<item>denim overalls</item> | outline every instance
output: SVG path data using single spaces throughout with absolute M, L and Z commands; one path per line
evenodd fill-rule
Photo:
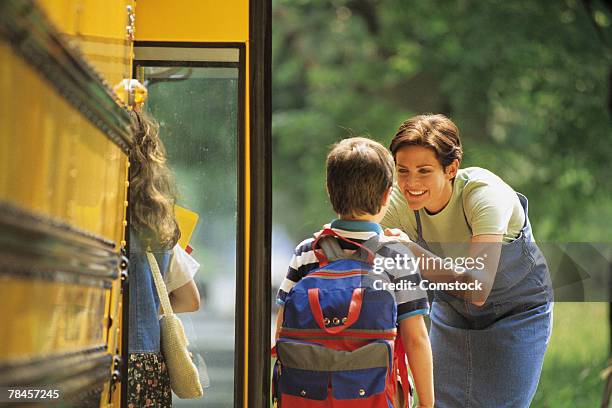
M 151 270 L 147 260 L 145 249 L 135 233 L 131 232 L 130 237 L 129 266 L 129 332 L 128 349 L 130 353 L 160 353 L 160 327 L 158 317 L 160 302 L 153 280 Z M 172 252 L 171 250 L 153 251 L 162 275 L 166 273 Z
M 523 194 L 517 193 L 525 213 L 525 223 L 518 238 L 502 246 L 499 265 L 492 290 L 485 304 L 479 307 L 442 291 L 435 291 L 431 314 L 431 328 L 430 333 L 434 366 L 435 406 L 441 408 L 519 408 L 528 407 L 536 391 L 542 367 L 544 356 L 552 330 L 552 292 L 547 262 L 534 241 L 530 223 L 527 216 L 528 200 Z M 418 244 L 429 249 L 423 238 L 420 218 L 416 211 Z

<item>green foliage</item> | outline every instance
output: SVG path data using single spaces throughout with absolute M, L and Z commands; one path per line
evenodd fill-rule
M 531 406 L 541 408 L 586 407 L 600 407 L 604 384 L 601 374 L 606 367 L 609 339 L 601 323 L 606 319 L 607 303 L 569 303 L 561 302 L 555 304 L 553 331 L 545 359 L 542 375 L 538 389 Z
M 439 112 L 449 115 L 460 127 L 466 152 L 463 166 L 479 166 L 489 168 L 530 198 L 530 215 L 538 240 L 609 241 L 608 224 L 612 213 L 612 190 L 610 94 L 612 58 L 611 12 L 594 0 L 592 13 L 577 1 L 556 2 L 443 0 L 420 2 L 401 0 L 278 0 L 273 2 L 273 127 L 275 222 L 284 224 L 297 241 L 333 217 L 324 194 L 324 158 L 330 145 L 342 138 L 363 133 L 387 145 L 401 122 L 416 113 Z

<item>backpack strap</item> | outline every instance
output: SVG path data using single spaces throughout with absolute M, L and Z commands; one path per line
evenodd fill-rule
M 402 387 L 401 390 L 403 394 L 403 398 L 404 404 L 402 408 L 406 407 L 410 407 L 411 391 L 411 386 L 410 379 L 408 373 L 408 366 L 406 362 L 406 353 L 403 344 L 401 334 L 399 332 L 395 340 L 394 349 L 394 365 L 398 375 Z
M 319 262 L 319 266 L 325 266 L 331 261 L 338 259 L 349 259 L 354 258 L 359 260 L 363 260 L 372 265 L 374 261 L 375 254 L 372 250 L 362 244 L 353 241 L 337 233 L 330 228 L 325 228 L 315 239 L 312 244 L 312 248 Z M 356 254 L 347 256 L 342 249 L 336 239 L 325 239 L 329 237 L 336 238 L 356 246 L 358 250 Z
M 379 252 L 381 248 L 388 244 L 393 243 L 399 242 L 399 241 L 390 237 L 383 237 L 376 235 L 363 242 L 362 245 L 367 248 L 375 254 Z
M 332 237 L 326 237 L 321 239 L 318 243 L 318 245 L 323 252 L 327 258 L 328 262 L 331 262 L 338 259 L 356 257 L 358 250 L 355 254 L 347 255 L 339 244 L 338 240 Z
M 382 236 L 376 235 L 365 241 L 362 245 L 367 248 L 375 254 L 375 256 L 379 254 L 383 257 L 388 257 L 388 247 L 393 244 L 402 244 L 403 242 L 395 237 L 387 236 Z

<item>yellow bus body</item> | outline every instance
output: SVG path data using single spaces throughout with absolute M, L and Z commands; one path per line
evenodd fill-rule
M 265 170 L 263 154 L 255 152 L 252 114 L 255 110 L 252 72 L 254 8 L 268 3 L 262 0 L 175 0 L 5 0 L 0 3 L 0 305 L 0 387 L 59 388 L 62 392 L 60 406 L 83 406 L 120 407 L 125 371 L 120 358 L 126 342 L 122 297 L 127 265 L 125 257 L 128 196 L 128 152 L 132 138 L 127 110 L 112 89 L 114 85 L 133 77 L 134 42 L 209 44 L 213 47 L 239 49 L 240 83 L 239 169 L 238 250 L 237 282 L 239 325 L 236 332 L 237 385 L 234 391 L 235 405 L 259 407 L 268 398 L 258 389 L 269 371 L 269 316 L 262 312 L 269 293 L 252 294 L 254 284 L 266 287 L 261 260 L 270 239 L 270 204 L 265 200 L 254 210 L 254 189 L 261 195 L 269 186 L 269 174 L 252 174 L 253 163 Z M 268 225 L 268 236 L 252 235 L 256 223 Z
M 49 64 L 27 55 L 26 45 L 6 36 L 0 42 L 0 181 L 0 203 L 13 214 L 4 216 L 13 219 L 21 217 L 31 218 L 27 229 L 14 222 L 15 231 L 24 233 L 24 238 L 12 244 L 22 253 L 3 254 L 0 266 L 1 308 L 0 364 L 10 368 L 2 377 L 4 384 L 19 387 L 45 385 L 60 388 L 71 403 L 99 398 L 101 405 L 119 405 L 120 392 L 111 393 L 112 377 L 117 368 L 111 357 L 119 355 L 121 326 L 121 280 L 118 266 L 124 239 L 128 170 L 127 148 L 119 145 L 97 121 L 96 115 L 79 106 L 88 96 L 102 93 L 114 104 L 111 86 L 131 76 L 132 40 L 125 31 L 135 2 L 122 0 L 102 1 L 43 0 L 38 2 L 15 2 L 12 8 L 25 6 L 5 25 L 23 29 L 30 24 L 27 19 L 44 22 L 43 27 L 32 27 L 46 32 L 41 35 L 35 32 L 30 37 L 44 47 L 49 38 L 60 39 L 61 45 L 52 50 L 58 58 L 65 58 L 61 50 L 68 50 L 76 62 L 75 69 L 85 69 L 89 75 L 89 82 L 70 80 L 68 70 L 60 70 L 65 60 L 59 59 L 53 76 L 48 70 Z M 91 269 L 65 266 L 88 261 L 76 259 L 75 254 L 80 251 L 103 251 L 97 260 L 102 263 Z M 67 364 L 83 367 L 87 375 L 62 379 L 49 374 L 53 369 L 60 370 Z M 101 368 L 86 371 L 97 360 Z M 30 249 L 26 234 L 35 235 Z M 73 87 L 71 96 L 65 92 L 66 83 Z M 116 264 L 99 265 L 114 259 Z

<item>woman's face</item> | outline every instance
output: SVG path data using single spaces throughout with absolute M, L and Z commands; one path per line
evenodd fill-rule
M 398 184 L 409 205 L 412 210 L 418 210 L 425 207 L 430 213 L 436 213 L 442 210 L 448 202 L 452 194 L 452 180 L 456 173 L 458 166 L 458 162 L 453 163 L 445 169 L 437 159 L 433 149 L 421 146 L 406 146 L 398 150 L 395 157 L 398 180 Z

